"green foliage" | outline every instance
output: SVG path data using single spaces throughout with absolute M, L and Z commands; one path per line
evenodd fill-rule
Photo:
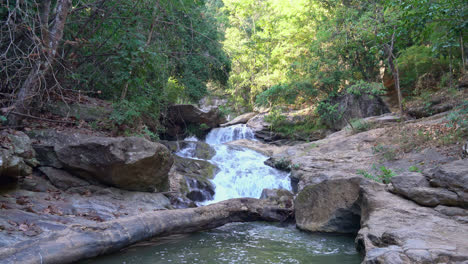
M 290 160 L 283 157 L 278 160 L 274 160 L 273 164 L 274 168 L 281 170 L 288 171 L 292 170 L 291 169 L 291 162 Z
M 359 96 L 366 94 L 372 96 L 377 96 L 384 95 L 385 93 L 383 85 L 380 83 L 367 82 L 360 80 L 353 85 L 349 86 L 346 90 L 347 93 Z
M 230 68 L 230 61 L 219 43 L 222 37 L 217 27 L 217 21 L 211 14 L 206 12 L 205 1 L 155 1 L 151 0 L 137 1 L 126 0 L 122 1 L 105 1 L 98 7 L 90 0 L 78 2 L 70 17 L 64 35 L 65 43 L 73 43 L 65 48 L 65 58 L 70 66 L 63 74 L 68 86 L 73 89 L 95 93 L 104 99 L 114 101 L 115 111 L 110 118 L 118 124 L 136 125 L 144 113 L 159 121 L 159 115 L 168 104 L 196 102 L 208 93 L 206 85 L 209 81 L 223 86 L 227 85 Z
M 448 122 L 447 127 L 457 129 L 462 133 L 468 133 L 468 100 L 465 100 L 465 101 L 453 111 L 447 116 Z
M 387 161 L 394 160 L 397 158 L 397 152 L 394 148 L 380 144 L 373 146 L 372 149 L 373 154 L 378 155 L 382 158 L 383 161 Z
M 379 167 L 379 173 L 375 175 L 367 171 L 361 169 L 357 171 L 357 174 L 361 175 L 364 177 L 380 183 L 389 184 L 391 181 L 392 177 L 396 176 L 396 173 L 384 166 Z
M 420 173 L 422 172 L 420 168 L 414 165 L 413 165 L 411 166 L 410 166 L 408 170 L 411 172 L 416 172 Z
M 448 69 L 447 62 L 436 57 L 432 48 L 427 46 L 422 45 L 420 46 L 412 46 L 405 49 L 399 54 L 398 59 L 399 69 L 401 73 L 401 87 L 408 92 L 413 92 L 417 93 L 422 92 L 414 89 L 419 79 L 424 75 L 431 74 L 431 77 L 436 78 L 440 78 L 440 75 L 443 71 Z M 419 87 L 422 88 L 429 88 L 427 87 Z
M 337 103 L 331 103 L 331 97 L 319 102 L 316 111 L 319 116 L 321 121 L 326 124 L 327 123 L 331 123 L 342 118 L 343 114 L 343 113 L 339 108 L 339 104 Z
M 352 132 L 356 134 L 357 133 L 364 132 L 370 130 L 372 126 L 371 125 L 370 123 L 362 119 L 356 119 L 351 121 L 350 120 Z
M 264 119 L 266 122 L 270 123 L 270 129 L 273 130 L 277 128 L 281 125 L 286 121 L 286 116 L 283 115 L 281 109 L 277 108 L 275 108 L 271 110 L 268 115 L 266 115 Z
M 319 130 L 325 128 L 312 116 L 303 117 L 297 121 L 293 121 L 287 120 L 286 116 L 282 114 L 281 110 L 278 108 L 274 108 L 269 114 L 265 116 L 265 121 L 270 123 L 270 130 L 283 136 L 284 137 L 299 140 L 305 140 L 314 139 L 314 133 Z

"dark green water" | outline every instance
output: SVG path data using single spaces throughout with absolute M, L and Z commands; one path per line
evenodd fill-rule
M 258 223 L 239 223 L 231 224 L 209 231 L 192 234 L 160 238 L 137 245 L 115 254 L 81 262 L 81 264 L 154 264 L 179 263 L 224 264 L 284 264 L 301 263 L 312 264 L 316 263 L 325 264 L 359 264 L 362 260 L 355 249 L 353 237 L 322 234 L 312 234 L 299 231 L 294 226 L 284 227 L 274 224 L 256 222 Z

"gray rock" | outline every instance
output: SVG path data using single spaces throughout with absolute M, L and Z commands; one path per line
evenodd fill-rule
M 168 108 L 168 113 L 166 125 L 166 134 L 171 137 L 175 138 L 179 135 L 185 134 L 186 130 L 189 125 L 197 125 L 201 129 L 207 131 L 212 128 L 217 127 L 221 124 L 226 122 L 226 119 L 222 115 L 216 107 L 208 111 L 204 111 L 200 109 L 193 105 L 187 104 L 181 105 L 173 105 Z M 205 128 L 201 127 L 202 124 Z
M 232 120 L 219 126 L 224 127 L 239 124 L 243 124 L 247 123 L 250 119 L 257 115 L 257 113 L 253 112 L 249 112 L 251 113 L 246 113 L 239 116 L 238 116 Z
M 171 191 L 175 191 L 184 195 L 192 201 L 200 202 L 213 199 L 215 191 L 215 187 L 210 180 L 214 178 L 215 174 L 219 171 L 218 167 L 206 161 L 175 156 L 175 161 L 174 166 L 171 170 L 170 175 L 171 187 Z
M 73 174 L 91 181 L 97 181 L 112 186 L 128 190 L 141 191 L 165 191 L 169 189 L 168 177 L 168 173 L 173 163 L 173 158 L 170 152 L 164 145 L 146 140 L 147 139 L 136 137 L 98 137 L 81 134 L 68 134 L 51 131 L 40 131 L 33 134 L 41 149 L 51 151 L 53 146 L 53 153 L 45 151 L 44 157 L 53 157 L 45 164 L 52 165 L 59 162 L 61 168 Z
M 338 106 L 337 110 L 341 113 L 340 118 L 335 118 L 335 119 L 326 121 L 327 126 L 336 131 L 340 130 L 348 125 L 347 121 L 358 118 L 364 118 L 372 116 L 378 116 L 390 112 L 389 108 L 385 104 L 381 98 L 377 96 L 371 96 L 366 94 L 360 95 L 349 94 L 345 94 L 334 98 L 329 99 L 329 103 L 333 105 L 337 104 Z
M 32 168 L 36 166 L 38 163 L 35 158 L 35 153 L 32 147 L 30 138 L 22 132 L 16 131 L 10 132 L 4 132 L 0 135 L 4 137 L 0 150 L 0 182 L 8 182 L 15 179 L 19 176 L 24 176 L 32 174 Z
M 44 173 L 54 186 L 62 190 L 66 190 L 73 187 L 79 187 L 88 186 L 89 184 L 88 182 L 73 176 L 67 172 L 63 170 L 56 169 L 51 167 L 40 167 L 39 170 L 43 173 Z
M 367 254 L 363 263 L 461 263 L 468 260 L 468 245 L 466 241 L 466 234 L 468 230 L 468 225 L 446 216 L 438 213 L 433 208 L 422 207 L 412 202 L 385 191 L 385 186 L 374 183 L 367 182 L 361 185 L 360 193 L 361 201 L 361 228 L 356 239 L 357 248 Z
M 434 207 L 440 205 L 459 206 L 463 206 L 464 203 L 457 194 L 453 192 L 446 189 L 438 188 L 431 188 L 426 178 L 422 174 L 418 173 L 406 173 L 396 176 L 392 177 L 391 182 L 393 186 L 392 192 L 399 194 L 407 198 L 412 200 L 421 205 Z
M 284 208 L 290 208 L 293 206 L 294 202 L 294 196 L 290 191 L 283 189 L 263 189 L 261 194 L 260 199 L 264 199 L 269 201 Z
M 468 159 L 454 161 L 449 163 L 438 167 L 428 174 L 427 176 L 430 180 L 431 186 L 439 187 L 447 189 L 450 191 L 454 192 L 459 196 L 459 200 L 463 202 L 463 207 L 468 207 Z
M 316 232 L 356 233 L 360 227 L 360 223 L 359 190 L 359 186 L 362 178 L 355 178 L 347 179 L 327 180 L 315 185 L 306 186 L 297 196 L 294 202 L 295 208 L 296 224 L 299 229 Z
M 104 120 L 109 116 L 112 111 L 112 107 L 110 105 L 105 107 L 104 106 L 94 105 L 90 103 L 84 104 L 73 103 L 71 104 L 66 104 L 63 102 L 56 102 L 52 104 L 48 104 L 47 109 L 52 113 L 64 117 L 74 117 L 79 120 L 84 120 L 89 122 L 93 121 Z M 87 97 L 91 100 L 92 98 Z

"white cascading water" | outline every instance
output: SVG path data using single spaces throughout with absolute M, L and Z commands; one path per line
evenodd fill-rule
M 224 145 L 224 143 L 241 139 L 246 139 L 255 140 L 253 131 L 245 125 L 236 125 L 228 127 L 214 129 L 206 136 L 206 142 L 216 150 L 216 155 L 209 161 L 218 166 L 220 170 L 212 182 L 216 185 L 214 199 L 210 201 L 206 201 L 205 204 L 217 202 L 227 199 L 245 197 L 259 198 L 263 189 L 267 188 L 271 189 L 278 188 L 292 190 L 288 173 L 277 170 L 264 164 L 268 157 L 258 152 L 246 148 L 234 146 Z M 186 157 L 193 157 L 194 150 L 191 150 L 192 146 L 189 145 L 176 154 Z M 195 139 L 191 138 L 192 142 Z

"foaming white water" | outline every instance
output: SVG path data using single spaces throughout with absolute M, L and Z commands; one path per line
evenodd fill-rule
M 282 172 L 268 166 L 264 165 L 264 161 L 269 158 L 255 151 L 249 149 L 224 145 L 215 145 L 216 154 L 211 161 L 218 166 L 220 170 L 212 182 L 216 185 L 214 200 L 207 202 L 212 203 L 228 199 L 235 198 L 246 197 L 259 198 L 264 188 L 271 188 L 291 189 L 290 179 L 287 172 Z
M 236 140 L 243 139 L 249 139 L 254 140 L 255 138 L 254 132 L 248 127 L 244 124 L 237 125 L 221 128 L 215 128 L 207 135 L 206 139 L 206 143 L 211 145 L 220 144 Z
M 210 160 L 220 168 L 220 170 L 212 182 L 216 185 L 214 200 L 207 202 L 212 203 L 233 198 L 248 197 L 259 198 L 264 188 L 274 188 L 291 189 L 289 174 L 270 167 L 263 163 L 269 158 L 257 152 L 246 148 L 229 146 L 221 144 L 240 139 L 246 139 L 255 140 L 253 131 L 245 125 L 237 125 L 229 127 L 213 129 L 207 136 L 206 142 L 215 148 L 217 154 Z
M 196 159 L 195 155 L 196 151 L 196 146 L 197 146 L 195 142 L 199 141 L 197 137 L 195 136 L 191 136 L 186 138 L 183 140 L 188 142 L 184 148 L 178 150 L 175 154 L 181 157 L 188 158 Z

